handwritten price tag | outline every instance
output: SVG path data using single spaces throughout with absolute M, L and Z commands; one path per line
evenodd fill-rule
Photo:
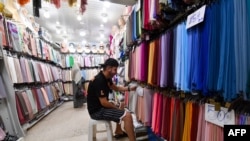
M 216 111 L 215 109 L 215 105 L 206 103 L 205 106 L 205 120 L 214 124 L 218 125 L 222 127 L 224 127 L 224 125 L 234 125 L 235 123 L 235 114 L 234 110 L 233 110 L 229 112 L 228 113 L 228 109 L 223 107 L 220 107 L 220 110 Z
M 205 14 L 206 5 L 203 6 L 199 9 L 193 13 L 188 16 L 187 19 L 186 29 L 188 29 L 202 22 L 203 22 Z

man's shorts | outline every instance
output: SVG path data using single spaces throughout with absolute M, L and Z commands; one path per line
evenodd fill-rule
M 122 118 L 126 115 L 126 111 L 117 109 L 109 109 L 103 108 L 101 109 L 97 112 L 94 113 L 90 115 L 91 118 L 97 120 L 105 120 L 117 122 L 117 123 L 121 123 Z

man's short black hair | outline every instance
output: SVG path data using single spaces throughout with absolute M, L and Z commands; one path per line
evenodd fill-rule
M 118 61 L 116 59 L 112 58 L 108 58 L 103 65 L 102 63 L 101 66 L 102 67 L 105 69 L 107 66 L 115 67 L 118 67 L 119 65 Z

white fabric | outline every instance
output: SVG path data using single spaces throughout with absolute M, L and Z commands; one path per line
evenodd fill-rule
M 143 96 L 144 92 L 143 94 L 143 88 L 139 86 L 136 88 L 136 92 L 139 96 Z

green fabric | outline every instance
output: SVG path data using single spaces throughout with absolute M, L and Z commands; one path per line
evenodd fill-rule
M 74 57 L 72 56 L 69 57 L 70 66 L 71 68 L 74 64 Z

